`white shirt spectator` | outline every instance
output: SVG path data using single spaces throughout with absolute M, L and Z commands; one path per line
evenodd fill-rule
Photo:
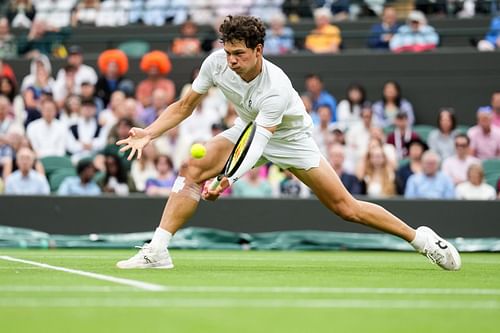
M 478 186 L 474 185 L 468 181 L 457 185 L 456 190 L 456 199 L 475 200 L 496 200 L 496 192 L 494 188 L 488 184 L 482 183 Z
M 48 156 L 64 156 L 66 152 L 67 128 L 59 120 L 55 119 L 49 124 L 42 118 L 34 121 L 29 124 L 27 130 L 27 136 L 34 150 L 39 158 L 42 158 Z
M 84 118 L 79 118 L 76 124 L 69 129 L 67 140 L 67 150 L 74 156 L 74 162 L 76 162 L 82 158 L 89 156 L 93 153 L 95 153 L 104 148 L 106 141 L 106 137 L 107 131 L 103 128 L 99 128 L 99 132 L 97 122 L 94 117 L 86 121 Z M 92 145 L 90 150 L 85 149 L 84 145 L 87 144 Z M 76 130 L 78 138 L 72 133 Z
M 50 194 L 50 187 L 47 180 L 44 176 L 33 170 L 29 171 L 29 172 L 25 178 L 20 170 L 17 170 L 7 177 L 5 185 L 5 194 L 24 195 L 46 195 Z
M 470 166 L 474 164 L 481 164 L 480 159 L 472 156 L 468 156 L 463 160 L 459 159 L 457 155 L 453 155 L 445 159 L 442 165 L 442 171 L 453 180 L 455 184 L 461 183 L 467 181 L 467 171 Z
M 71 12 L 72 8 L 76 5 L 77 0 L 38 0 L 35 5 L 37 12 L 36 19 L 41 19 L 47 22 L 50 22 L 51 25 L 57 27 L 65 27 L 70 25 L 71 21 Z
M 356 124 L 363 123 L 360 115 L 361 111 L 361 107 L 358 105 L 353 106 L 351 112 L 351 106 L 348 100 L 343 100 L 338 103 L 336 110 L 337 114 L 337 125 L 344 131 L 348 130 Z
M 87 82 L 91 83 L 92 85 L 96 84 L 98 78 L 95 70 L 91 67 L 82 63 L 78 68 L 75 77 L 75 81 L 72 93 L 80 96 L 81 91 L 81 87 L 82 83 Z M 57 74 L 56 80 L 62 82 L 62 84 L 65 84 L 65 73 L 64 69 L 60 69 Z

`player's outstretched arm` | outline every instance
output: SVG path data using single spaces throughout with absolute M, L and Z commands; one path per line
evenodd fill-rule
M 151 141 L 170 129 L 176 126 L 190 115 L 199 103 L 201 102 L 203 95 L 197 93 L 192 90 L 190 90 L 184 97 L 167 107 L 151 125 L 144 129 L 135 127 L 130 130 L 128 138 L 121 140 L 116 143 L 118 145 L 124 145 L 120 150 L 120 152 L 124 152 L 130 150 L 128 160 L 131 160 L 137 152 L 137 158 L 140 159 L 142 155 L 142 149 Z

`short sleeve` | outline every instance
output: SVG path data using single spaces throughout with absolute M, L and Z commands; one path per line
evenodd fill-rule
M 196 93 L 203 94 L 207 93 L 210 88 L 214 86 L 213 77 L 215 62 L 216 58 L 215 60 L 214 53 L 204 60 L 201 67 L 198 75 L 192 84 L 192 88 Z
M 283 116 L 288 106 L 289 99 L 287 95 L 280 94 L 277 90 L 269 94 L 261 103 L 258 114 L 255 121 L 259 125 L 267 128 L 272 127 L 279 125 L 282 121 Z

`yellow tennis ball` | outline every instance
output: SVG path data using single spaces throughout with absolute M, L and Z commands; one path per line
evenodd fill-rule
M 202 158 L 204 157 L 206 153 L 206 149 L 204 145 L 197 143 L 196 143 L 192 145 L 190 151 L 192 157 L 198 159 Z

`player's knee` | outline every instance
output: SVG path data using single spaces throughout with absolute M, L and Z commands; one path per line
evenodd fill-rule
M 347 221 L 355 222 L 359 222 L 361 219 L 360 220 L 360 215 L 359 206 L 355 200 L 353 201 L 344 201 L 335 205 L 334 211 L 338 216 Z
M 190 182 L 195 183 L 199 183 L 205 180 L 203 179 L 202 178 L 203 174 L 203 170 L 194 159 L 189 159 L 189 160 L 182 164 L 181 169 L 180 167 L 179 175 L 180 175 L 184 177 Z

